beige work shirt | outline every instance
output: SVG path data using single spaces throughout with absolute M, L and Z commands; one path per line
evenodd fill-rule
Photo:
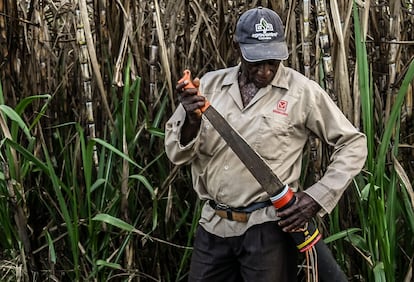
M 296 71 L 281 64 L 270 86 L 260 89 L 247 106 L 243 107 L 238 81 L 239 66 L 210 72 L 201 78 L 200 91 L 223 116 L 265 160 L 279 178 L 296 190 L 301 171 L 303 149 L 311 131 L 333 147 L 331 162 L 324 175 L 318 182 L 307 188 L 305 192 L 318 202 L 322 208 L 318 215 L 330 213 L 355 175 L 359 173 L 365 162 L 367 152 L 365 135 L 356 130 L 322 88 L 315 82 L 307 78 Z M 165 146 L 167 155 L 174 164 L 191 164 L 193 186 L 201 200 L 212 200 L 233 207 L 244 207 L 254 202 L 266 201 L 269 197 L 256 180 L 216 131 L 209 121 L 203 116 L 199 132 L 195 139 L 185 146 L 180 143 L 181 128 L 184 123 L 186 112 L 180 104 L 175 112 L 166 124 Z M 255 211 L 251 214 L 247 223 L 236 222 L 221 218 L 215 214 L 213 209 L 206 203 L 203 208 L 199 223 L 208 231 L 218 236 L 225 237 L 242 235 L 251 225 L 277 220 L 273 206 Z

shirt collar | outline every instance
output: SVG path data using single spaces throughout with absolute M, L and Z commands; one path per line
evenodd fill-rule
M 271 83 L 271 85 L 277 87 L 287 89 L 289 89 L 289 85 L 285 67 L 281 61 L 278 70 L 274 78 Z M 227 86 L 238 82 L 238 75 L 240 68 L 240 64 L 236 65 L 238 66 L 231 68 L 232 69 L 228 72 L 227 72 L 225 77 L 223 80 L 223 86 Z
M 274 78 L 271 83 L 272 85 L 273 86 L 286 89 L 289 89 L 288 77 L 287 76 L 286 69 L 282 62 L 281 62 L 279 66 L 278 70 Z
M 238 75 L 240 67 L 240 64 L 230 69 L 226 74 L 223 80 L 223 86 L 227 86 L 238 82 Z

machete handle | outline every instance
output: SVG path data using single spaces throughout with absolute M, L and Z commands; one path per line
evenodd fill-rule
M 297 249 L 301 252 L 305 252 L 315 246 L 322 237 L 318 229 L 312 221 L 309 221 L 302 229 L 295 231 L 290 232 L 296 244 Z M 281 211 L 293 205 L 296 200 L 296 197 L 292 189 L 287 185 L 276 193 L 277 194 L 270 197 L 271 202 L 276 209 Z
M 184 88 L 185 89 L 197 88 L 197 91 L 199 86 L 195 86 L 191 77 L 191 71 L 187 69 L 183 71 L 183 77 L 177 82 L 179 83 L 183 83 L 188 80 L 188 84 L 185 85 Z M 199 109 L 195 110 L 196 114 L 200 117 L 202 113 L 205 112 L 210 105 L 209 101 L 206 98 L 205 103 L 205 105 Z M 197 95 L 201 95 L 201 94 L 198 90 L 197 93 Z

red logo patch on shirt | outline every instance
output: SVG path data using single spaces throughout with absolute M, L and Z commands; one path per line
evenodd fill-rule
M 288 102 L 284 100 L 280 100 L 277 104 L 276 108 L 273 111 L 274 113 L 278 113 L 279 114 L 286 115 L 287 117 L 287 113 L 286 113 L 288 105 Z

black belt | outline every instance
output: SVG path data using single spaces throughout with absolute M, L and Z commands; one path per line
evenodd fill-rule
M 272 205 L 271 201 L 269 200 L 262 202 L 256 202 L 249 205 L 245 207 L 235 208 L 219 203 L 217 203 L 213 200 L 209 200 L 209 205 L 214 209 L 216 214 L 221 217 L 224 218 L 231 220 L 243 222 L 247 222 L 249 214 L 256 210 L 267 207 Z

